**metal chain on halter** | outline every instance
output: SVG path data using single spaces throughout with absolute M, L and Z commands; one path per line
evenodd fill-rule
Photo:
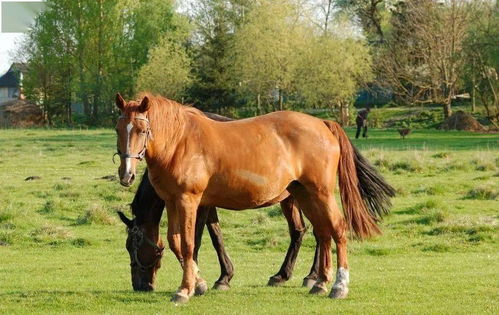
M 117 154 L 120 158 L 135 158 L 141 160 L 144 158 L 148 143 L 149 139 L 152 139 L 152 134 L 150 126 L 150 122 L 146 116 L 140 114 L 133 118 L 137 120 L 142 120 L 146 122 L 148 126 L 146 131 L 145 134 L 145 138 L 143 146 L 140 152 L 136 154 L 122 153 L 120 152 L 118 148 L 117 147 L 117 152 L 113 154 L 112 160 L 115 165 L 115 161 L 114 158 Z M 126 119 L 127 117 L 123 114 L 118 118 L 121 119 Z M 129 148 L 127 148 L 128 152 Z
M 143 273 L 148 269 L 150 269 L 156 265 L 158 261 L 162 258 L 164 249 L 160 247 L 146 236 L 135 223 L 134 226 L 128 229 L 128 233 L 132 240 L 132 260 L 131 265 L 132 267 L 135 263 Z M 142 245 L 144 241 L 155 249 L 156 253 L 155 259 L 152 264 L 147 265 L 143 265 L 140 261 L 138 257 L 138 250 Z

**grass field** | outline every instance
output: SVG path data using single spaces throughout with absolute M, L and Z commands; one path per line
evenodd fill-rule
M 111 157 L 115 149 L 115 136 L 113 130 L 0 130 L 0 313 L 154 313 L 237 314 L 268 313 L 289 314 L 312 313 L 419 313 L 456 314 L 499 313 L 499 248 L 498 243 L 499 195 L 499 136 L 458 132 L 416 131 L 403 142 L 395 131 L 371 131 L 369 139 L 353 141 L 397 189 L 393 211 L 382 223 L 384 235 L 365 242 L 351 241 L 349 245 L 351 276 L 350 294 L 347 300 L 332 300 L 326 297 L 311 296 L 300 285 L 312 262 L 314 243 L 310 232 L 306 235 L 293 278 L 282 288 L 265 287 L 268 277 L 278 270 L 288 244 L 287 224 L 277 208 L 240 212 L 220 211 L 219 215 L 227 247 L 236 268 L 231 290 L 226 292 L 209 291 L 205 296 L 192 298 L 188 305 L 176 307 L 168 301 L 180 283 L 181 269 L 171 253 L 167 251 L 158 278 L 158 290 L 153 293 L 136 293 L 131 290 L 128 255 L 124 247 L 126 231 L 115 215 L 115 210 L 124 210 L 129 214 L 128 204 L 132 200 L 137 184 L 128 189 L 101 177 L 115 174 L 117 166 L 112 164 Z M 204 278 L 212 284 L 220 273 L 216 257 L 206 234 L 200 257 L 200 267 Z M 37 180 L 25 181 L 28 176 L 40 176 Z M 163 218 L 163 236 L 167 232 Z

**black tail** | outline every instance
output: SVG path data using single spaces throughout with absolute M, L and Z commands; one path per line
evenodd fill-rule
M 364 201 L 371 216 L 379 220 L 380 220 L 383 215 L 388 213 L 392 205 L 390 198 L 395 196 L 395 189 L 390 185 L 386 181 L 380 173 L 370 164 L 368 160 L 361 155 L 357 148 L 352 145 L 354 152 L 354 158 L 361 196 Z

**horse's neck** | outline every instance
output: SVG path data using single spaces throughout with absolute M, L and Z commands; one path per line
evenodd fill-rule
M 152 141 L 150 141 L 151 149 L 146 151 L 146 155 L 148 163 L 154 163 L 161 162 L 162 164 L 169 163 L 175 152 L 179 143 L 181 142 L 185 134 L 186 122 L 186 115 L 180 108 L 179 112 L 172 116 L 167 115 L 162 117 L 156 114 L 151 120 L 151 125 Z M 149 151 L 149 155 L 147 151 Z

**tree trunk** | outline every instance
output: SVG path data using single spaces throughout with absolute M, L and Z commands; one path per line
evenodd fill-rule
M 261 115 L 262 114 L 261 109 L 261 96 L 259 92 L 257 95 L 257 115 Z
M 283 90 L 279 89 L 279 110 L 282 111 L 283 109 L 283 98 L 282 91 Z
M 82 102 L 84 114 L 88 120 L 91 114 L 91 110 L 88 98 L 88 94 L 86 89 L 84 73 L 84 51 L 85 47 L 83 41 L 81 14 L 82 14 L 81 1 L 78 1 L 77 20 L 77 39 L 78 61 L 79 83 L 79 88 L 78 95 L 81 102 Z
M 442 104 L 443 106 L 444 117 L 445 119 L 451 116 L 452 114 L 450 99 Z
M 475 61 L 473 57 L 472 75 L 472 106 L 471 111 L 473 114 L 476 110 L 476 87 L 475 68 Z
M 101 94 L 102 76 L 102 70 L 103 38 L 103 15 L 102 0 L 99 0 L 99 11 L 98 32 L 98 36 L 97 67 L 97 74 L 96 83 L 94 91 L 94 96 L 92 112 L 92 116 L 95 124 L 98 119 L 98 110 L 100 103 Z
M 337 104 L 339 105 L 340 121 L 342 126 L 348 126 L 349 119 L 348 118 L 348 104 L 345 102 L 341 101 Z

